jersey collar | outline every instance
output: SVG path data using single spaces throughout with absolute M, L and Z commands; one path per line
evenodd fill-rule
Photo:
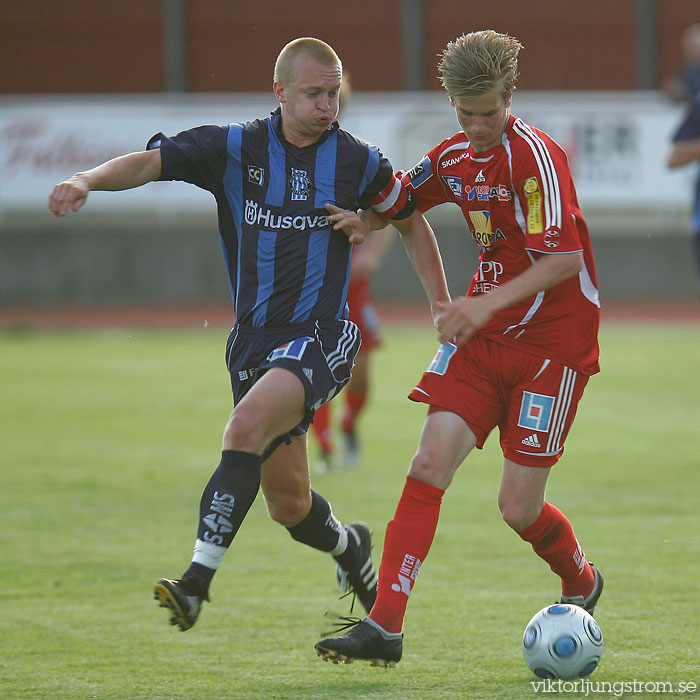
M 315 143 L 303 147 L 299 147 L 287 141 L 282 131 L 281 108 L 277 107 L 274 111 L 270 113 L 270 117 L 273 128 L 281 143 L 287 148 L 291 148 L 299 150 L 303 150 L 306 148 L 316 148 L 340 128 L 337 120 L 331 123 Z

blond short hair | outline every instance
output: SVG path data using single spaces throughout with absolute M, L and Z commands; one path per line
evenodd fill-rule
M 518 76 L 517 63 L 518 54 L 523 45 L 513 37 L 490 30 L 482 30 L 463 35 L 448 43 L 441 55 L 438 67 L 442 84 L 451 99 L 476 96 L 483 93 L 496 90 L 507 96 L 514 87 Z
M 273 80 L 282 84 L 288 84 L 294 80 L 294 68 L 298 57 L 305 54 L 310 56 L 323 65 L 338 65 L 342 71 L 342 64 L 339 57 L 331 46 L 317 38 L 309 37 L 302 37 L 294 40 L 285 45 L 278 56 L 274 68 Z

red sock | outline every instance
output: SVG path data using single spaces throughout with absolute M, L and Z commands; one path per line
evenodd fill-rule
M 416 578 L 431 546 L 436 529 L 444 490 L 408 476 L 393 520 L 388 524 L 379 574 L 377 598 L 369 616 L 388 632 L 401 632 L 409 596 Z
M 346 433 L 354 433 L 355 423 L 367 400 L 367 392 L 358 393 L 346 387 L 345 392 L 345 410 L 342 418 L 341 425 L 342 430 Z
M 323 452 L 331 453 L 333 448 L 332 441 L 331 429 L 330 427 L 331 417 L 330 402 L 327 402 L 315 411 L 312 425 L 312 429 Z
M 545 502 L 543 510 L 537 520 L 527 528 L 518 533 L 523 540 L 530 542 L 535 552 L 550 565 L 551 570 L 561 577 L 563 595 L 568 596 L 582 595 L 586 598 L 593 589 L 595 575 L 575 537 L 572 526 L 564 514 L 551 504 Z

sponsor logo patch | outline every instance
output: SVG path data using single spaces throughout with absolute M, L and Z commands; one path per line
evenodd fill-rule
M 300 361 L 305 351 L 308 344 L 314 340 L 311 336 L 303 336 L 284 344 L 276 348 L 267 356 L 266 361 L 271 363 L 281 358 L 285 358 Z
M 578 541 L 576 541 L 577 547 L 572 557 L 578 569 L 580 574 L 582 574 L 584 570 L 586 561 L 584 553 Z
M 463 197 L 462 180 L 460 177 L 446 176 L 443 178 L 450 189 L 457 198 L 462 199 Z
M 491 230 L 490 211 L 485 211 L 469 211 L 469 217 L 473 227 L 472 234 L 478 245 L 484 248 L 488 248 L 500 240 L 507 240 L 502 231 L 498 228 L 495 232 Z
M 524 445 L 540 449 L 541 445 L 536 434 L 534 433 L 520 442 Z
M 264 168 L 258 166 L 248 165 L 248 178 L 250 183 L 256 184 L 260 186 L 264 186 Z
M 499 286 L 500 276 L 503 274 L 504 268 L 503 264 L 497 261 L 482 261 L 479 265 L 478 277 L 474 284 L 473 291 L 476 294 L 483 294 L 494 290 Z
M 540 432 L 548 432 L 550 427 L 555 398 L 556 397 L 524 391 L 522 400 L 520 413 L 518 422 L 518 426 L 523 427 L 529 430 L 534 430 Z
M 542 198 L 538 182 L 536 177 L 527 178 L 523 183 L 523 187 L 525 194 L 528 208 L 527 225 L 527 234 L 538 234 L 543 232 Z
M 325 214 L 317 215 L 303 215 L 293 216 L 277 214 L 272 210 L 268 208 L 265 209 L 259 204 L 253 200 L 245 200 L 244 213 L 243 211 L 245 223 L 249 225 L 257 225 L 263 227 L 268 230 L 283 230 L 292 229 L 302 231 L 329 227 L 329 222 Z
M 401 567 L 398 573 L 398 583 L 393 583 L 391 587 L 393 591 L 405 594 L 408 598 L 410 596 L 412 585 L 419 573 L 422 563 L 417 557 L 407 553 L 404 557 Z
M 444 168 L 460 163 L 462 160 L 470 157 L 469 153 L 466 151 L 458 156 L 441 161 L 440 165 Z
M 479 201 L 487 201 L 493 198 L 502 201 L 510 201 L 512 197 L 512 192 L 503 184 L 495 186 L 481 185 L 466 185 L 465 190 L 469 202 L 476 198 Z
M 421 185 L 432 176 L 432 167 L 429 156 L 426 156 L 407 173 L 413 186 L 417 187 Z
M 202 536 L 202 541 L 218 545 L 222 545 L 224 541 L 222 535 L 232 532 L 234 528 L 231 520 L 235 499 L 233 495 L 216 491 L 213 496 L 210 508 L 210 512 L 201 520 L 208 529 Z

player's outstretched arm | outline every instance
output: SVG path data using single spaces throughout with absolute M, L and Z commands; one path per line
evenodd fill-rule
M 49 196 L 48 208 L 55 216 L 61 217 L 82 208 L 90 191 L 116 191 L 134 188 L 158 179 L 161 173 L 161 157 L 159 148 L 147 151 L 137 152 L 117 157 L 87 171 L 77 173 L 67 180 L 56 185 Z
M 448 304 L 438 303 L 437 308 L 436 326 L 439 332 L 441 342 L 454 342 L 461 346 L 477 329 L 486 324 L 495 313 L 556 285 L 579 273 L 583 266 L 583 254 L 579 252 L 561 254 L 542 254 L 532 266 L 517 276 L 490 292 L 474 296 L 461 297 Z
M 408 217 L 401 220 L 391 220 L 392 224 L 399 230 L 402 240 L 412 264 L 420 279 L 430 303 L 432 316 L 435 320 L 439 303 L 449 303 L 450 296 L 441 257 L 435 236 L 427 221 L 419 211 L 415 211 Z

